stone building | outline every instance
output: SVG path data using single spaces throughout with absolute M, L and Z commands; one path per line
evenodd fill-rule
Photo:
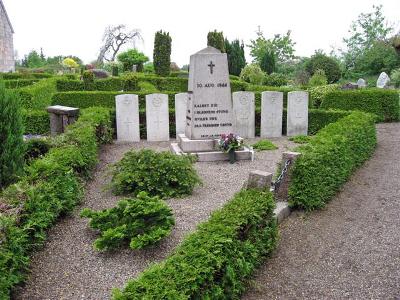
M 2 0 L 0 0 L 0 72 L 7 72 L 14 71 L 15 69 L 14 51 L 13 44 L 13 35 L 14 31 L 4 6 Z

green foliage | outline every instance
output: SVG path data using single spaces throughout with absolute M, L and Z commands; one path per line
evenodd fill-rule
M 32 50 L 28 55 L 26 55 L 24 59 L 23 66 L 30 68 L 39 68 L 45 65 L 46 63 L 46 61 L 43 56 L 39 54 L 36 50 Z
M 136 49 L 130 49 L 126 51 L 119 54 L 118 54 L 117 58 L 120 63 L 122 63 L 123 67 L 123 71 L 128 71 L 128 72 L 132 71 L 134 65 L 138 66 L 137 67 L 137 71 L 142 73 L 143 69 L 143 64 L 149 61 L 149 58 L 146 56 L 141 52 Z
M 287 77 L 283 74 L 277 73 L 273 73 L 265 76 L 263 84 L 267 86 L 275 86 L 280 87 L 278 86 L 283 86 L 287 85 L 288 81 Z
M 244 48 L 244 44 L 239 42 L 239 40 L 234 40 L 231 44 L 226 38 L 225 41 L 225 47 L 228 59 L 228 62 L 229 74 L 239 76 L 241 72 L 241 71 L 245 66 L 246 64 Z
M 20 94 L 22 107 L 28 110 L 43 110 L 50 105 L 53 94 L 56 92 L 56 86 L 54 78 L 47 79 L 41 80 L 34 85 L 21 88 L 15 90 Z
M 328 56 L 321 52 L 317 51 L 311 58 L 311 59 L 307 61 L 305 67 L 307 71 L 310 75 L 314 75 L 318 70 L 323 70 L 327 79 L 328 83 L 334 83 L 338 81 L 341 77 L 341 71 L 340 66 L 336 59 Z
M 149 82 L 144 81 L 140 81 L 138 84 L 138 87 L 142 93 L 143 92 L 150 94 L 153 93 L 158 93 L 160 92 L 154 85 Z
M 50 129 L 50 124 L 49 115 L 46 111 L 42 110 L 24 110 L 22 114 L 23 118 L 24 126 L 24 133 L 27 134 L 45 134 L 49 133 Z
M 328 125 L 332 123 L 334 123 L 343 118 L 349 115 L 350 115 L 351 111 L 332 110 L 314 109 L 309 109 L 309 116 L 308 133 L 309 135 L 313 135 L 320 131 L 323 128 Z
M 394 84 L 396 88 L 400 88 L 400 68 L 393 70 L 390 77 L 391 78 L 391 82 Z
M 30 86 L 38 82 L 40 80 L 38 79 L 18 79 L 14 80 L 8 80 L 4 81 L 5 87 L 8 89 L 12 89 L 21 88 L 26 86 Z
M 265 139 L 263 139 L 253 144 L 252 147 L 258 151 L 273 150 L 278 149 L 278 147 L 269 140 Z
M 215 30 L 211 32 L 208 32 L 207 37 L 207 46 L 210 46 L 220 50 L 223 53 L 227 52 L 226 51 L 225 46 L 225 42 L 223 34 L 223 32 L 219 32 L 216 30 Z
M 23 158 L 25 149 L 23 138 L 24 129 L 23 126 L 22 113 L 20 100 L 17 93 L 5 89 L 4 83 L 0 81 L 0 189 L 1 189 L 15 181 L 18 175 L 21 175 L 24 162 Z
M 293 207 L 300 207 L 307 210 L 311 210 L 323 207 L 336 193 L 339 189 L 347 180 L 355 169 L 358 167 L 373 154 L 376 144 L 376 133 L 373 115 L 367 114 L 360 112 L 353 112 L 352 114 L 339 120 L 338 122 L 330 124 L 320 131 L 309 143 L 299 147 L 296 151 L 301 152 L 302 156 L 297 160 L 294 166 L 292 176 L 292 181 L 289 187 L 289 204 Z
M 309 87 L 307 90 L 309 92 L 310 98 L 310 102 L 312 103 L 312 107 L 317 108 L 319 108 L 321 104 L 327 93 L 339 90 L 339 85 L 337 84 L 329 84 L 331 85 L 326 85 Z
M 45 79 L 53 77 L 53 75 L 52 74 L 42 73 L 35 73 L 27 72 L 21 73 L 18 72 L 14 73 L 0 73 L 2 78 L 5 80 L 9 80 L 26 79 Z
M 305 144 L 309 143 L 309 142 L 312 138 L 311 136 L 301 135 L 297 135 L 299 136 L 294 136 L 289 138 L 289 140 L 299 144 Z
M 170 73 L 171 58 L 170 60 L 171 52 L 171 48 L 172 40 L 169 34 L 160 30 L 160 31 L 156 32 L 154 43 L 153 58 L 154 69 L 156 74 L 160 76 L 168 76 Z
M 346 90 L 340 90 L 329 92 L 326 94 L 319 108 L 326 109 L 357 110 L 375 114 L 377 116 L 379 121 L 384 121 L 388 122 L 393 121 L 397 121 L 400 119 L 399 115 L 400 111 L 399 102 L 399 95 L 398 91 L 392 90 L 386 90 L 376 88 L 372 89 Z
M 91 218 L 89 226 L 94 229 L 98 229 L 101 233 L 101 237 L 96 239 L 93 247 L 97 250 L 107 250 L 116 248 L 128 243 L 131 249 L 140 249 L 159 242 L 163 238 L 169 235 L 175 223 L 172 210 L 161 200 L 157 197 L 150 197 L 144 192 L 137 194 L 137 198 L 125 199 L 118 202 L 116 207 L 96 212 L 87 208 L 81 211 L 81 217 Z
M 318 86 L 326 86 L 328 82 L 326 75 L 324 70 L 316 70 L 312 76 L 309 81 L 309 85 L 313 87 Z
M 255 64 L 250 64 L 245 66 L 242 70 L 240 75 L 240 79 L 246 82 L 250 83 L 254 85 L 262 85 L 265 79 L 266 75 L 261 69 L 259 65 Z
M 43 156 L 50 150 L 51 146 L 50 142 L 46 139 L 42 138 L 33 138 L 25 142 L 25 146 L 26 146 L 24 158 L 26 162 L 29 162 L 35 159 L 39 158 Z
M 213 213 L 209 220 L 199 225 L 196 232 L 188 236 L 178 248 L 163 262 L 152 266 L 146 270 L 135 280 L 130 280 L 122 291 L 117 289 L 113 291 L 113 300 L 144 299 L 238 299 L 255 269 L 276 247 L 278 238 L 278 232 L 273 212 L 275 205 L 272 193 L 253 190 L 243 190 L 238 193 L 221 209 Z
M 131 151 L 125 154 L 122 160 L 116 164 L 113 171 L 112 186 L 116 194 L 130 194 L 137 195 L 140 191 L 145 191 L 151 196 L 158 196 L 162 198 L 166 198 L 179 197 L 191 194 L 195 186 L 201 182 L 192 164 L 194 160 L 192 156 L 177 156 L 169 152 L 164 152 L 158 153 L 148 149 L 138 151 Z
M 260 64 L 261 69 L 267 74 L 271 74 L 271 73 L 275 72 L 276 68 L 276 57 L 275 52 L 271 49 L 266 49 L 261 59 Z
M 82 77 L 85 91 L 86 90 L 92 90 L 94 86 L 94 82 L 95 76 L 92 70 L 88 70 L 83 72 Z

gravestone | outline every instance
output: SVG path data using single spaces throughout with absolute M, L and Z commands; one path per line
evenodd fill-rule
M 365 80 L 361 78 L 357 81 L 357 84 L 358 88 L 366 88 L 367 86 L 367 84 Z
M 57 105 L 47 107 L 47 111 L 50 115 L 50 127 L 51 135 L 56 135 L 62 133 L 64 133 L 67 126 L 75 122 L 79 114 L 79 108 L 70 107 Z
M 146 116 L 147 138 L 148 141 L 169 141 L 169 120 L 168 99 L 168 95 L 164 94 L 151 94 L 146 96 Z
M 116 96 L 116 115 L 117 137 L 117 141 L 130 142 L 136 142 L 140 141 L 139 118 L 139 113 L 138 96 L 133 94 L 125 94 Z
M 234 92 L 233 95 L 233 106 L 235 129 L 235 133 L 243 138 L 255 138 L 255 98 L 254 93 L 250 92 Z
M 185 133 L 187 138 L 192 139 L 207 139 L 218 138 L 221 134 L 233 132 L 233 118 L 231 92 L 228 67 L 227 55 L 212 47 L 208 47 L 200 51 L 190 57 L 190 69 L 188 89 L 188 99 L 187 120 Z
M 175 95 L 175 113 L 176 131 L 176 135 L 185 133 L 186 121 L 186 116 L 188 97 L 188 93 L 180 93 Z
M 282 137 L 282 128 L 283 106 L 283 93 L 281 92 L 268 91 L 262 93 L 261 112 L 261 130 L 260 134 L 262 138 L 277 137 Z
M 388 75 L 384 72 L 382 72 L 379 77 L 377 81 L 377 88 L 385 88 L 389 87 L 390 81 L 390 79 Z
M 308 92 L 297 91 L 295 92 L 289 92 L 288 95 L 287 120 L 287 136 L 308 135 Z

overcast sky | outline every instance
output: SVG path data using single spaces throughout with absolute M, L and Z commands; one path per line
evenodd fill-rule
M 134 1 L 124 0 L 3 0 L 15 31 L 14 44 L 20 58 L 31 50 L 43 48 L 45 56 L 66 55 L 76 55 L 88 63 L 97 57 L 105 27 L 109 25 L 125 24 L 130 28 L 137 28 L 141 30 L 145 42 L 137 47 L 152 59 L 152 52 L 155 32 L 160 29 L 171 32 L 172 40 L 172 60 L 181 65 L 188 63 L 190 55 L 205 47 L 207 32 L 218 28 L 230 40 L 238 38 L 248 44 L 250 40 L 255 38 L 255 32 L 259 25 L 267 38 L 291 29 L 293 39 L 296 43 L 296 56 L 311 56 L 317 48 L 329 52 L 332 46 L 340 47 L 343 37 L 347 35 L 351 23 L 362 12 L 370 12 L 373 4 L 383 4 L 383 10 L 386 17 L 398 30 L 400 26 L 400 0 L 291 0 L 246 0 L 202 0 L 198 1 L 188 0 L 138 0 Z

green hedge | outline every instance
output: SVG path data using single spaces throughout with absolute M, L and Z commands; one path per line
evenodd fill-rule
M 33 85 L 34 84 L 40 80 L 38 79 L 19 79 L 15 80 L 6 80 L 4 81 L 5 85 L 5 87 L 9 89 L 13 89 L 20 88 Z
M 50 131 L 50 124 L 49 115 L 46 111 L 42 110 L 25 110 L 23 113 L 24 126 L 25 130 L 24 134 L 34 134 L 32 135 L 41 134 L 48 134 Z
M 113 300 L 139 299 L 237 299 L 244 290 L 246 281 L 250 278 L 254 270 L 262 261 L 276 247 L 278 236 L 276 223 L 273 213 L 275 205 L 272 193 L 253 190 L 242 190 L 220 210 L 213 213 L 208 221 L 199 225 L 196 232 L 188 236 L 178 248 L 163 262 L 152 266 L 141 274 L 138 279 L 129 281 L 123 290 L 114 290 Z
M 53 75 L 52 74 L 42 73 L 0 73 L 0 76 L 5 80 L 27 79 L 44 79 L 53 77 Z
M 65 134 L 57 137 L 53 147 L 44 157 L 33 162 L 26 169 L 26 174 L 18 183 L 7 188 L 2 194 L 0 200 L 4 214 L 0 214 L 0 299 L 10 299 L 10 288 L 24 280 L 29 266 L 29 256 L 33 250 L 43 243 L 46 237 L 46 232 L 56 221 L 59 216 L 66 213 L 74 208 L 81 198 L 83 185 L 80 178 L 86 178 L 97 161 L 98 144 L 110 141 L 111 134 L 109 111 L 103 108 L 92 108 L 83 111 L 81 117 L 74 125 L 70 126 Z
M 29 110 L 34 109 L 32 110 L 37 110 L 44 109 L 51 104 L 51 100 L 53 95 L 56 91 L 55 81 L 54 77 L 49 79 L 45 79 L 41 80 L 33 85 L 17 89 L 20 94 L 23 108 Z
M 289 187 L 289 204 L 293 207 L 299 207 L 308 210 L 316 209 L 324 206 L 336 193 L 339 189 L 347 180 L 354 170 L 358 167 L 373 154 L 376 144 L 375 116 L 361 112 L 354 112 L 334 123 L 330 124 L 320 131 L 308 144 L 298 147 L 295 151 L 301 152 L 302 156 L 297 160 L 292 173 L 292 181 Z
M 378 116 L 378 120 L 387 122 L 394 121 L 399 121 L 400 119 L 399 92 L 395 90 L 387 90 L 374 88 L 376 89 L 343 90 L 328 92 L 322 101 L 320 108 L 325 109 L 357 110 L 375 114 Z

